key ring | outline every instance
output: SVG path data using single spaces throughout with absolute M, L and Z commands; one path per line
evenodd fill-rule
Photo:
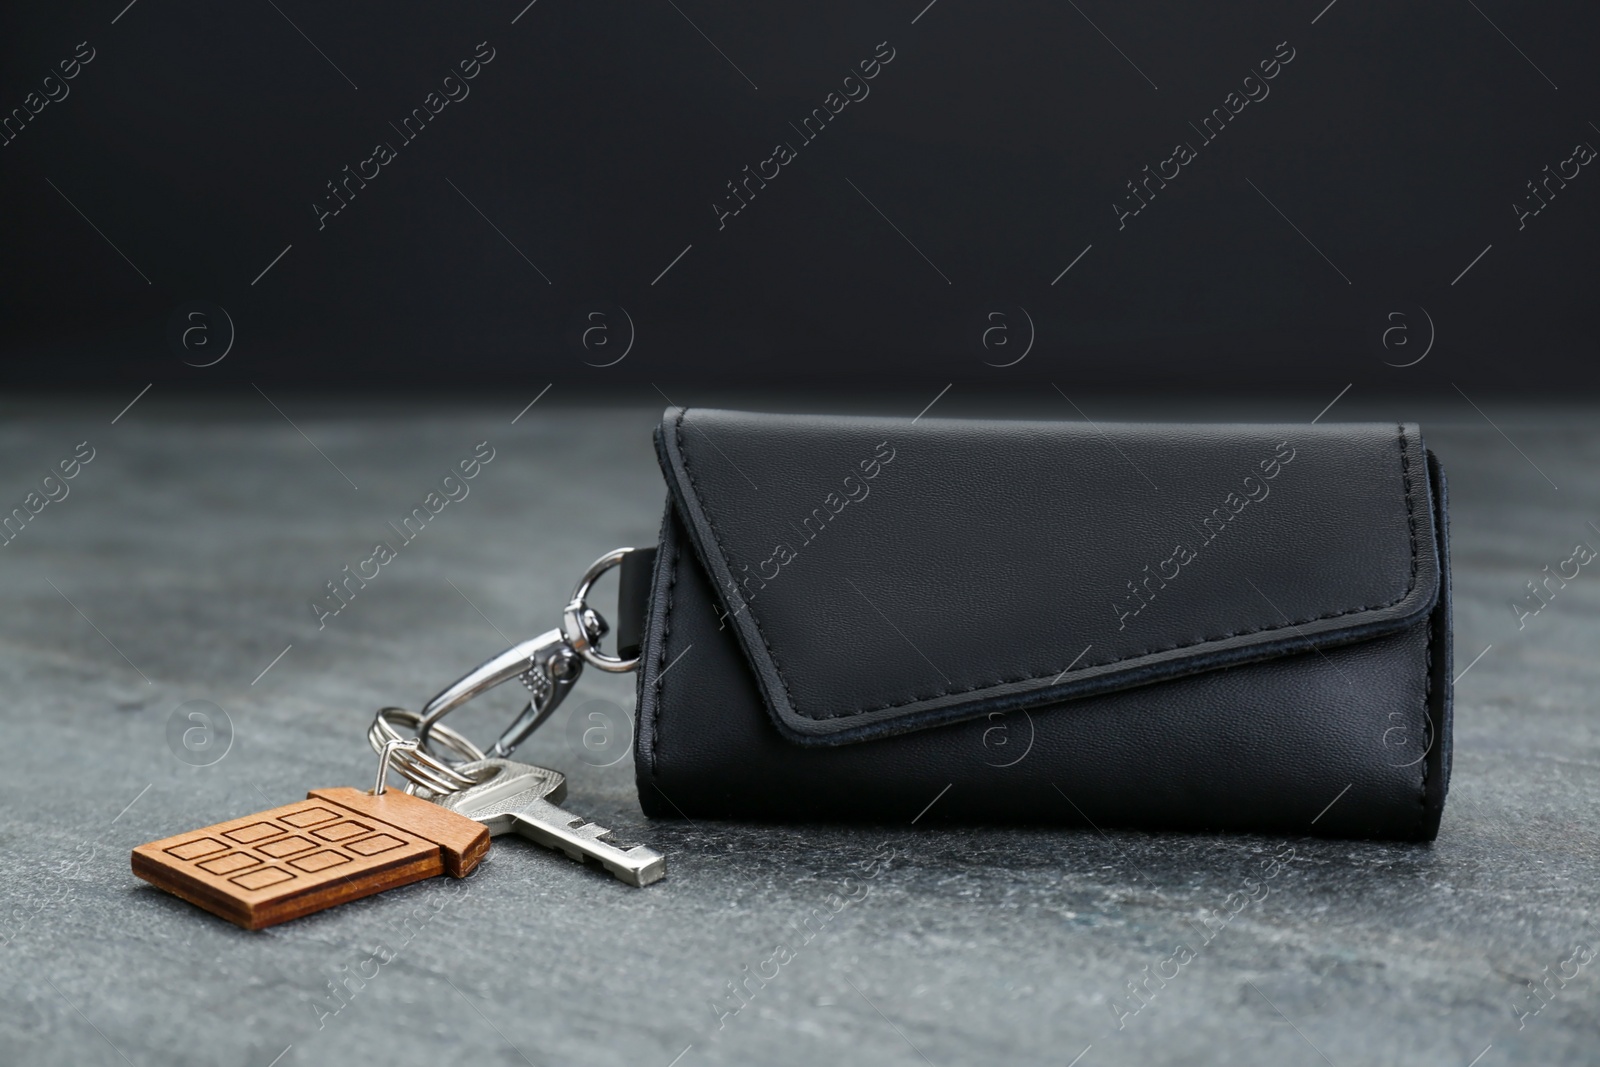
M 398 707 L 385 707 L 377 712 L 367 734 L 370 746 L 380 754 L 389 752 L 386 763 L 409 781 L 404 791 L 414 795 L 419 786 L 435 795 L 445 795 L 456 792 L 478 783 L 479 779 L 461 771 L 425 752 L 415 738 L 410 738 L 396 727 L 396 723 L 415 729 L 422 716 Z M 456 753 L 465 765 L 483 759 L 486 755 L 459 732 L 441 724 L 434 731 L 438 742 Z M 390 745 L 410 745 L 391 750 Z
M 395 759 L 398 767 L 412 766 L 407 760 L 426 754 L 436 764 L 424 769 L 439 779 L 438 767 L 455 762 L 435 748 L 435 740 L 460 755 L 463 749 L 445 738 L 438 720 L 464 703 L 513 678 L 519 678 L 532 694 L 527 704 L 486 753 L 479 751 L 477 758 L 505 758 L 552 714 L 575 684 L 586 662 L 609 674 L 636 670 L 640 657 L 623 658 L 601 652 L 599 642 L 610 630 L 604 618 L 585 601 L 595 582 L 607 571 L 620 565 L 635 549 L 625 546 L 606 553 L 588 567 L 563 612 L 561 626 L 515 645 L 481 664 L 428 700 L 416 718 L 419 752 Z

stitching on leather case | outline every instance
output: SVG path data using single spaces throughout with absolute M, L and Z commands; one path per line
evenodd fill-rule
M 658 782 L 660 758 L 660 728 L 661 712 L 665 702 L 663 669 L 661 665 L 666 659 L 668 642 L 670 637 L 670 621 L 674 603 L 675 586 L 678 578 L 678 568 L 682 550 L 675 547 L 670 568 L 670 577 L 666 593 L 666 602 L 663 618 L 663 630 L 657 662 L 656 689 L 656 704 L 655 713 L 652 717 L 651 776 L 653 782 Z
M 1278 630 L 1367 611 L 1386 609 L 1405 600 L 1416 587 L 1418 572 L 1418 545 L 1412 482 L 1410 474 L 1409 447 L 1403 424 L 1396 424 L 1404 500 L 1406 505 L 1410 550 L 1410 571 L 1406 588 L 1400 595 L 1387 603 L 1359 606 L 1294 621 L 1267 625 L 1210 636 L 1196 641 L 1143 650 L 1081 668 L 1109 666 L 1157 653 L 1195 647 L 1216 641 Z M 777 672 L 780 682 L 795 714 L 814 721 L 873 713 L 932 700 L 1020 682 L 1059 677 L 1059 671 L 979 683 L 963 688 L 949 688 L 939 692 L 866 708 L 856 708 L 816 715 L 801 711 L 795 701 L 773 647 L 766 637 L 757 614 L 752 610 L 749 615 Z M 709 506 L 694 477 L 689 453 L 683 442 L 682 425 L 688 409 L 680 409 L 674 424 L 674 437 L 688 478 L 697 500 L 704 511 L 718 552 L 726 561 L 728 554 Z
M 1422 707 L 1422 719 L 1431 743 L 1420 762 L 1421 768 L 1419 791 L 1419 809 L 1416 836 L 1421 837 L 1427 818 L 1427 788 L 1428 766 L 1432 745 L 1440 742 L 1431 720 L 1431 696 L 1433 685 L 1432 665 L 1434 640 L 1432 622 L 1430 618 L 1425 646 L 1425 689 Z
M 1419 809 L 1416 836 L 1422 838 L 1429 819 L 1427 789 L 1430 760 L 1434 746 L 1443 744 L 1444 717 L 1442 711 L 1438 724 L 1433 721 L 1431 701 L 1434 686 L 1433 665 L 1436 638 L 1432 618 L 1429 619 L 1425 649 L 1425 688 L 1423 704 L 1423 723 L 1428 729 L 1430 744 L 1421 761 L 1419 789 Z M 1442 531 L 1436 531 L 1435 543 L 1441 555 L 1441 586 L 1449 580 L 1442 570 L 1445 556 Z M 1448 521 L 1447 517 L 1441 516 L 1438 499 L 1433 514 L 1436 524 Z M 1424 476 L 1431 480 L 1426 453 L 1423 458 Z M 1441 703 L 1449 699 L 1449 690 L 1445 689 Z M 1441 587 L 1440 595 L 1442 600 L 1446 593 Z M 1442 605 L 1434 608 L 1435 613 L 1441 610 Z M 1445 663 L 1448 672 L 1448 658 Z

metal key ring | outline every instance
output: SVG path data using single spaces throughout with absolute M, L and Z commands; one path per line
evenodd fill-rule
M 415 749 L 394 751 L 389 764 L 411 783 L 405 791 L 412 792 L 417 785 L 436 795 L 450 794 L 478 783 L 478 779 L 435 758 L 419 746 Z M 395 707 L 386 707 L 378 711 L 368 731 L 368 741 L 375 751 L 382 752 L 390 742 L 409 740 L 396 726 L 396 721 L 415 730 L 422 718 L 418 713 Z M 460 756 L 464 762 L 470 763 L 484 759 L 486 755 L 467 738 L 447 726 L 439 725 L 434 728 L 434 735 L 441 745 Z
M 478 783 L 470 773 L 462 773 L 419 748 L 396 752 L 390 763 L 408 782 L 406 792 L 415 794 L 419 786 L 430 795 L 448 795 Z M 406 737 L 389 721 L 391 717 L 410 724 L 417 716 L 399 708 L 387 708 L 378 712 L 368 732 L 369 744 L 378 751 L 396 739 Z M 469 741 L 452 731 L 452 737 L 443 740 L 448 747 L 465 757 L 478 750 Z
M 449 794 L 475 784 L 475 780 L 425 752 L 420 747 L 416 749 L 399 751 L 391 758 L 391 766 L 408 780 L 407 793 L 414 793 L 419 786 L 433 794 Z M 391 722 L 391 718 L 411 726 L 418 716 L 404 709 L 390 707 L 378 711 L 368 731 L 369 744 L 378 752 L 393 741 L 407 737 Z M 450 737 L 441 739 L 446 746 L 466 758 L 477 748 L 453 730 Z
M 597 559 L 588 569 L 578 584 L 563 614 L 562 633 L 569 645 L 588 663 L 600 670 L 612 673 L 624 673 L 636 670 L 640 657 L 625 659 L 599 652 L 597 641 L 589 636 L 595 628 L 590 618 L 594 613 L 586 603 L 586 597 L 597 580 L 607 571 L 620 565 L 626 556 L 635 550 L 631 547 L 616 548 Z

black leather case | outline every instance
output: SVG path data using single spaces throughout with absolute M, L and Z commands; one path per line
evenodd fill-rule
M 1149 425 L 797 416 L 668 409 L 656 437 L 670 496 L 652 581 L 639 678 L 636 766 L 643 810 L 656 817 L 907 822 L 947 819 L 1429 840 L 1438 832 L 1450 767 L 1451 646 L 1444 476 L 1414 424 Z

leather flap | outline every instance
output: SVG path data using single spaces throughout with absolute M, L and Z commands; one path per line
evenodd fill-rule
M 792 416 L 671 408 L 656 434 L 658 453 L 673 500 L 783 736 L 806 745 L 858 741 L 1361 640 L 1401 629 L 1426 617 L 1439 595 L 1439 563 L 1421 431 L 1413 424 L 1174 425 Z

